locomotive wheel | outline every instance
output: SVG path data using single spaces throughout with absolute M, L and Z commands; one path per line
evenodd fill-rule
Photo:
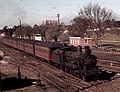
M 81 77 L 83 81 L 84 79 L 86 82 L 87 78 L 88 78 L 86 73 L 81 73 Z
M 87 80 L 87 76 L 83 75 L 82 74 L 82 79 L 86 81 Z

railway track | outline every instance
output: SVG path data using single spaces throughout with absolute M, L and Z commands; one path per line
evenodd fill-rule
M 40 75 L 40 77 L 43 81 L 44 83 L 51 84 L 50 86 L 56 90 L 60 90 L 57 92 L 78 92 L 80 91 L 91 92 L 93 91 L 89 90 L 90 87 L 98 85 L 102 83 L 109 82 L 107 81 L 101 81 L 99 80 L 95 82 L 89 82 L 89 83 L 79 79 L 75 77 L 70 75 L 70 74 L 64 72 L 49 65 L 44 62 L 41 62 L 30 56 L 27 56 L 27 55 L 23 53 L 21 54 L 20 52 L 16 52 L 15 50 L 7 48 L 4 48 L 4 51 L 6 51 L 6 55 L 8 54 L 14 59 L 10 59 L 11 62 L 8 63 L 13 64 L 15 64 L 13 65 L 20 66 L 22 70 L 23 69 L 33 72 L 37 75 Z M 40 92 L 50 92 L 48 91 L 47 91 L 43 88 L 41 86 L 42 91 Z
M 93 51 L 93 55 L 94 53 L 98 58 L 99 59 L 97 65 L 101 67 L 101 69 L 102 69 L 110 71 L 118 72 L 119 74 L 120 70 L 120 53 L 116 52 L 107 52 L 99 50 L 100 51 Z
M 102 69 L 115 72 L 120 73 L 120 62 L 111 60 L 99 59 L 98 66 L 100 66 Z
M 31 65 L 33 64 L 27 63 L 27 64 L 23 62 L 26 62 L 26 59 L 23 59 L 22 57 L 22 59 L 17 56 L 17 60 L 16 58 L 14 58 L 15 61 L 12 60 L 9 61 L 12 61 L 8 63 L 13 64 L 15 64 L 13 65 L 19 66 L 23 69 L 28 70 L 35 73 L 36 75 L 40 75 L 40 76 L 45 82 L 46 80 L 48 84 L 48 81 L 50 85 L 51 83 L 53 88 L 54 85 L 54 89 L 55 88 L 59 89 L 59 92 L 74 92 L 72 89 L 68 90 L 67 91 L 67 86 L 69 85 L 65 85 L 64 81 L 60 80 L 61 79 L 55 78 L 57 77 L 53 75 L 49 72 L 44 70 L 39 66 L 40 67 L 36 67 L 36 65 Z M 43 90 L 41 91 L 45 92 L 47 91 Z M 18 62 L 14 62 L 16 61 L 17 61 Z
M 76 80 L 75 77 L 61 71 L 62 70 L 57 69 L 57 70 L 59 71 L 55 71 L 56 68 L 53 67 L 43 62 L 35 63 L 36 62 L 32 63 L 31 59 L 33 59 L 34 62 L 34 58 L 30 57 L 29 59 L 26 55 L 23 59 L 23 56 L 18 54 L 20 53 L 18 51 L 16 55 L 16 51 L 12 50 L 9 50 L 9 48 L 5 50 L 7 50 L 7 53 L 5 54 L 9 54 L 11 58 L 10 59 L 9 61 L 11 61 L 8 63 L 13 64 L 17 66 L 20 66 L 22 70 L 23 69 L 28 70 L 35 73 L 36 75 L 40 74 L 40 77 L 45 81 L 50 82 L 48 83 L 54 85 L 51 87 L 55 86 L 54 88 L 60 89 L 59 90 L 59 92 L 76 92 L 76 90 L 84 90 L 82 89 L 86 90 L 85 87 L 87 88 L 91 86 L 90 84 L 79 79 Z M 53 68 L 53 70 L 52 70 L 50 69 L 51 67 Z M 76 81 L 74 82 L 69 82 L 71 81 Z M 50 66 L 50 68 L 49 67 L 47 66 Z

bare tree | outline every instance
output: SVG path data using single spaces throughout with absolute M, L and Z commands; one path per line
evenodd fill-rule
M 27 25 L 29 26 L 26 25 L 22 27 L 22 31 L 24 35 L 25 36 L 29 38 L 27 39 L 31 39 L 31 37 L 32 37 L 34 33 L 31 26 Z
M 96 4 L 89 3 L 86 7 L 85 5 L 84 8 L 80 10 L 79 14 L 80 14 L 81 17 L 86 18 L 92 20 L 93 24 L 91 25 L 94 30 L 94 31 L 96 34 L 96 38 L 97 40 L 105 33 L 106 27 L 105 21 L 108 20 L 110 20 L 115 19 L 115 15 L 112 11 L 107 9 L 108 8 L 103 7 L 103 9 L 100 5 Z
M 13 32 L 15 32 L 17 28 L 17 26 L 12 27 L 14 28 L 9 28 L 6 26 L 5 25 L 2 31 L 6 33 L 4 34 L 8 37 L 12 37 L 13 36 Z
M 86 18 L 84 18 L 80 16 L 77 17 L 72 20 L 72 27 L 71 34 L 73 35 L 77 35 L 81 37 L 83 37 L 87 30 L 87 29 L 89 26 L 91 22 L 91 20 Z
M 14 30 L 14 33 L 15 37 L 20 38 L 21 37 L 20 34 L 21 36 L 20 31 L 20 25 L 17 26 L 19 27 L 17 27 L 15 32 Z
M 8 36 L 8 26 L 4 26 L 3 31 L 4 33 L 5 31 L 5 35 Z
M 17 27 L 16 31 L 14 33 L 15 34 L 15 37 L 18 37 L 21 38 L 21 35 L 22 35 L 22 38 L 28 38 L 28 39 L 31 39 L 34 33 L 32 27 L 29 25 L 28 24 L 23 24 L 21 25 L 21 29 L 20 29 L 20 26 Z M 22 31 L 21 33 L 20 31 Z M 21 34 L 22 33 L 22 34 Z

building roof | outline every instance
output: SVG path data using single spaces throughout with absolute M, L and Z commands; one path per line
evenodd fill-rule
M 75 39 L 73 38 L 82 39 L 93 39 L 91 38 L 87 38 L 75 37 L 70 37 L 68 38 L 72 38 Z
M 38 41 L 34 44 L 37 45 L 45 47 L 52 49 L 54 49 L 59 48 L 63 46 L 61 43 L 51 42 L 46 42 Z

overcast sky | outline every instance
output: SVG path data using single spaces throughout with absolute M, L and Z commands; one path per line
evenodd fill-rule
M 71 18 L 74 18 L 75 15 L 78 15 L 78 11 L 81 10 L 79 9 L 91 2 L 92 3 L 97 3 L 102 6 L 112 10 L 119 15 L 120 15 L 120 0 L 0 0 L 0 28 L 2 28 L 7 25 L 9 27 L 13 27 L 11 26 L 18 25 L 19 23 L 19 19 L 22 20 L 22 23 L 26 23 L 30 25 L 38 24 L 39 25 L 41 24 L 43 20 L 51 19 L 56 20 L 57 20 L 57 15 L 59 12 L 61 21 L 65 21 Z

